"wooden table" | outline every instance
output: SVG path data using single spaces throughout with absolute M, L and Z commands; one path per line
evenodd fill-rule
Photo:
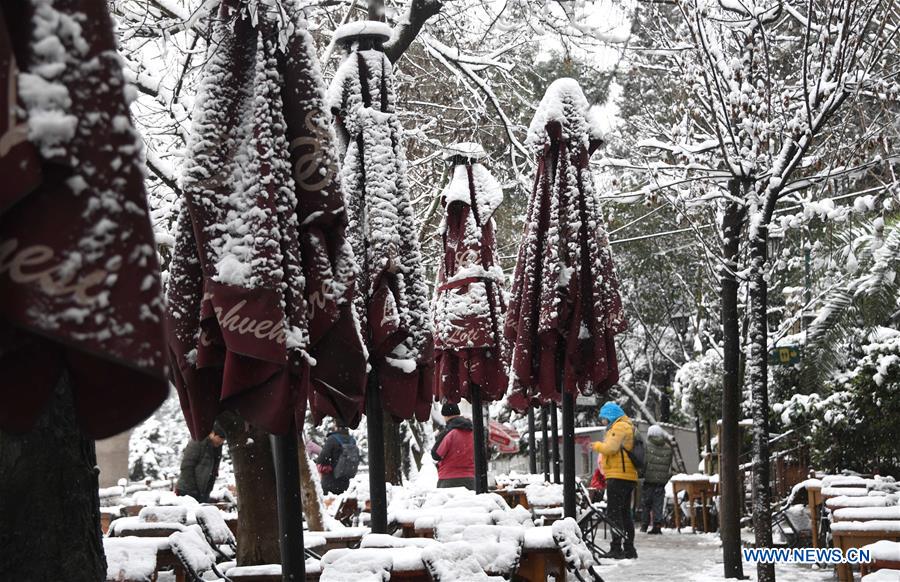
M 709 532 L 709 511 L 708 502 L 713 498 L 714 492 L 714 488 L 708 477 L 707 479 L 675 480 L 672 481 L 674 504 L 673 510 L 676 530 L 680 530 L 681 524 L 678 493 L 686 490 L 689 503 L 691 507 L 691 527 L 696 533 L 696 513 L 693 509 L 694 500 L 700 500 L 701 502 L 703 525 L 703 532 Z
M 847 550 L 854 548 L 860 548 L 880 540 L 900 541 L 900 531 L 857 530 L 853 531 L 836 531 L 832 530 L 833 546 L 839 548 L 846 554 Z M 853 582 L 854 578 L 851 566 L 848 564 L 840 564 L 836 566 L 839 582 Z
M 559 548 L 549 548 L 529 549 L 523 549 L 522 558 L 516 576 L 529 582 L 544 582 L 552 577 L 557 582 L 565 582 L 567 571 L 564 556 Z
M 813 548 L 819 548 L 819 518 L 821 514 L 821 509 L 824 503 L 821 491 L 821 486 L 807 486 L 808 510 L 810 515 L 812 532 L 812 542 Z
M 518 505 L 528 509 L 530 508 L 525 492 L 525 488 L 509 488 L 507 489 L 497 489 L 493 491 L 502 497 L 506 502 L 512 508 Z

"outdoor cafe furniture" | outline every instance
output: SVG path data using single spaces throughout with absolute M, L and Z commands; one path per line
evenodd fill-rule
M 226 578 L 232 582 L 283 582 L 281 564 L 267 564 L 269 565 L 250 566 L 232 567 L 225 572 Z M 319 560 L 311 559 L 305 561 L 306 582 L 312 582 L 320 579 L 321 572 L 321 565 Z
M 106 582 L 150 582 L 156 579 L 158 555 L 161 551 L 169 552 L 168 538 L 155 539 L 150 538 L 122 537 L 124 538 L 104 538 L 103 542 L 107 565 Z
M 860 574 L 864 576 L 880 570 L 888 570 L 897 571 L 897 576 L 896 580 L 900 580 L 900 543 L 886 540 L 881 540 L 865 546 L 862 549 L 870 552 L 871 562 L 860 564 Z
M 552 526 L 529 528 L 524 533 L 523 551 L 519 567 L 516 576 L 532 582 L 554 579 L 558 582 L 565 582 L 567 571 L 565 557 L 553 537 Z
M 351 549 L 347 548 L 330 550 L 321 558 L 322 570 L 320 579 L 324 582 L 331 580 L 345 580 L 352 577 L 364 578 L 370 580 L 417 582 L 431 582 L 422 558 L 422 548 L 413 546 L 404 547 Z
M 861 548 L 879 540 L 900 541 L 900 520 L 873 520 L 869 521 L 839 521 L 831 524 L 832 539 L 834 547 L 840 549 L 845 553 L 852 548 Z M 852 570 L 849 564 L 838 564 L 837 569 L 839 582 L 852 582 L 853 578 Z
M 362 539 L 370 530 L 363 527 L 358 527 L 354 528 L 347 528 L 331 531 L 310 531 L 304 534 L 316 538 L 324 538 L 325 543 L 321 548 L 322 552 L 327 552 L 331 550 L 339 549 L 354 548 L 359 546 Z M 310 543 L 304 542 L 305 547 L 310 548 Z
M 704 475 L 677 475 L 671 479 L 674 501 L 673 506 L 675 526 L 676 530 L 681 530 L 681 520 L 679 504 L 679 493 L 682 491 L 686 492 L 688 505 L 691 509 L 691 526 L 694 532 L 698 531 L 696 525 L 696 512 L 694 508 L 694 503 L 700 501 L 703 524 L 703 532 L 710 531 L 709 520 L 709 505 L 714 497 L 714 487 L 709 477 Z
M 499 488 L 492 491 L 501 496 L 507 503 L 511 507 L 521 506 L 527 509 L 530 507 L 528 503 L 527 496 L 524 488 Z
M 897 582 L 900 578 L 900 570 L 888 569 L 882 569 L 863 576 L 860 582 Z
M 816 479 L 809 479 L 805 486 L 807 494 L 807 505 L 810 516 L 812 534 L 812 544 L 813 548 L 819 548 L 819 531 L 822 509 L 824 502 L 821 491 L 822 487 L 821 481 Z

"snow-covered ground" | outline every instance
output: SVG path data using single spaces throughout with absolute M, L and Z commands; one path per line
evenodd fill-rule
M 719 582 L 724 580 L 720 542 L 715 534 L 705 534 L 677 533 L 671 530 L 664 530 L 664 535 L 652 536 L 637 532 L 635 545 L 639 556 L 638 560 L 603 561 L 603 565 L 599 570 L 606 582 L 640 582 L 657 580 L 675 582 Z M 833 569 L 816 569 L 795 565 L 780 565 L 776 567 L 777 582 L 822 582 L 835 580 Z M 757 580 L 755 564 L 744 562 L 744 573 L 753 581 Z

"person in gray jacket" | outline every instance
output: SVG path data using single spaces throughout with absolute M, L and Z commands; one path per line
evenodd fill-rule
M 671 468 L 673 456 L 673 448 L 671 444 L 671 437 L 658 425 L 652 425 L 649 429 L 645 457 L 645 468 L 641 502 L 642 512 L 642 522 L 641 531 L 646 532 L 652 523 L 649 534 L 660 534 L 664 516 L 663 510 L 665 498 L 665 487 L 671 477 Z
M 218 473 L 218 468 L 226 435 L 221 425 L 217 421 L 214 425 L 213 431 L 205 438 L 199 441 L 191 440 L 185 448 L 182 459 L 179 477 L 176 487 L 176 495 L 190 496 L 202 503 L 207 503 Z

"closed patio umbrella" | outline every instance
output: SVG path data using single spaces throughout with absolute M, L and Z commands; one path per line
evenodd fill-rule
M 604 393 L 619 379 L 614 336 L 625 329 L 626 324 L 609 246 L 588 160 L 600 142 L 588 119 L 588 104 L 578 83 L 572 79 L 564 78 L 551 83 L 529 128 L 527 144 L 537 155 L 537 170 L 524 231 L 524 239 L 519 251 L 505 331 L 512 348 L 511 374 L 513 379 L 512 405 L 522 409 L 537 402 L 562 401 L 563 414 L 565 508 L 567 516 L 574 516 L 574 396 L 580 392 Z
M 432 399 L 432 375 L 430 371 L 430 332 L 427 317 L 428 295 L 407 178 L 407 166 L 400 122 L 396 112 L 391 63 L 381 49 L 382 43 L 390 37 L 390 28 L 382 22 L 362 21 L 344 25 L 335 32 L 334 42 L 346 49 L 346 57 L 338 69 L 328 91 L 328 103 L 334 113 L 344 149 L 341 177 L 347 193 L 349 224 L 348 233 L 358 264 L 356 311 L 367 347 L 371 369 L 366 397 L 372 527 L 376 533 L 386 533 L 387 523 L 382 409 L 397 419 L 429 419 Z
M 451 180 L 441 194 L 441 201 L 446 213 L 440 227 L 443 249 L 443 260 L 439 270 L 432 311 L 434 325 L 435 383 L 439 396 L 456 404 L 464 396 L 472 403 L 475 447 L 475 487 L 479 494 L 487 491 L 487 462 L 482 402 L 501 399 L 509 385 L 503 357 L 505 341 L 501 329 L 505 303 L 503 292 L 504 277 L 496 250 L 495 225 L 492 216 L 504 198 L 500 185 L 481 162 L 487 156 L 482 147 L 468 142 L 448 147 L 444 155 L 454 166 Z
M 308 400 L 316 418 L 331 414 L 354 426 L 360 420 L 365 386 L 365 357 L 358 328 L 352 316 L 355 265 L 351 248 L 344 235 L 347 220 L 338 179 L 333 130 L 312 40 L 298 10 L 291 4 L 258 5 L 252 15 L 239 3 L 223 2 L 214 25 L 212 48 L 198 97 L 182 180 L 185 193 L 168 288 L 172 360 L 178 363 L 174 374 L 186 419 L 195 438 L 207 433 L 220 410 L 233 409 L 251 423 L 279 437 L 273 437 L 284 577 L 301 579 L 304 566 L 296 432 L 302 425 Z

